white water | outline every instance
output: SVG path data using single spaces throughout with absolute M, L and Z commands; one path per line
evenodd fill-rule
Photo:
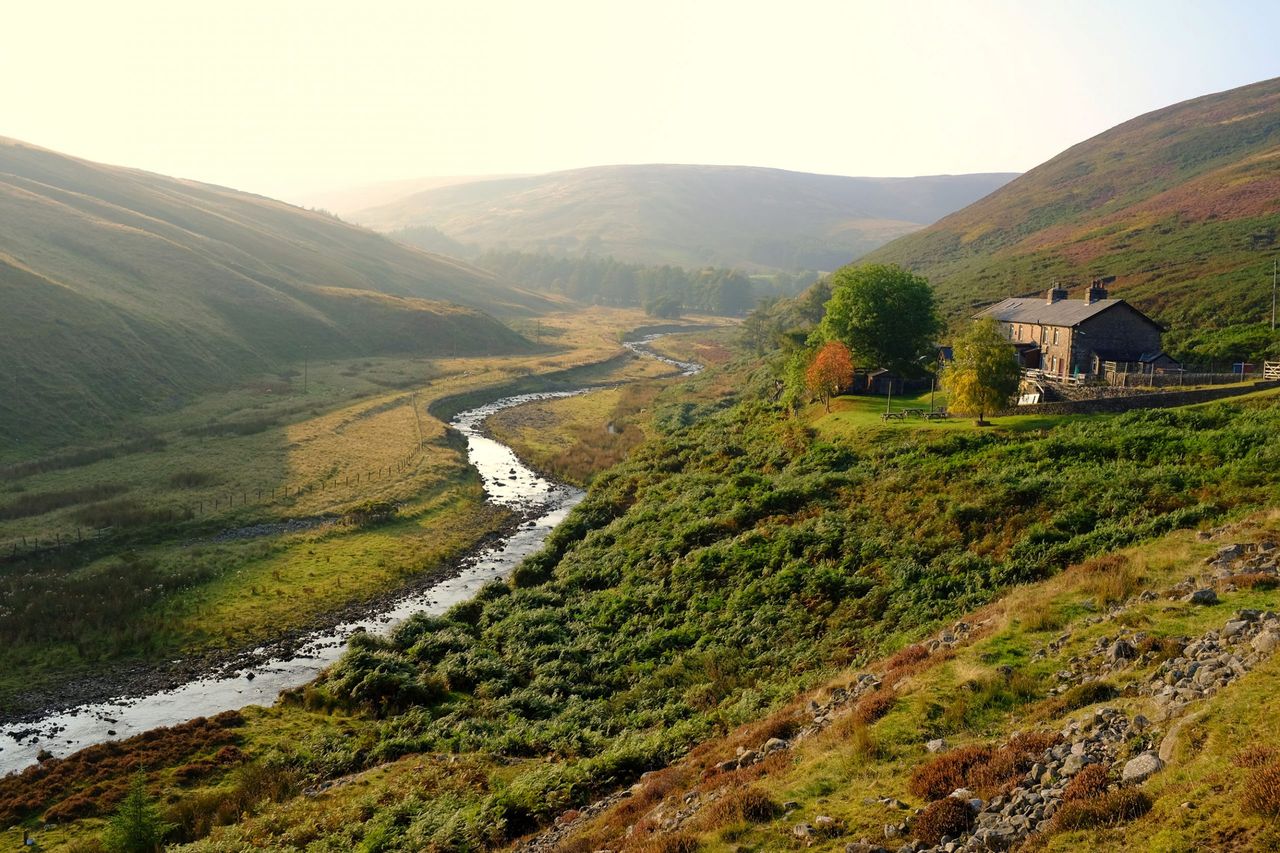
M 42 749 L 59 758 L 92 745 L 251 705 L 272 705 L 281 692 L 307 683 L 342 655 L 348 638 L 357 631 L 384 632 L 417 612 L 439 614 L 472 596 L 486 581 L 505 577 L 524 559 L 540 550 L 551 531 L 585 495 L 582 490 L 545 479 L 523 464 L 510 448 L 481 434 L 483 421 L 498 411 L 530 402 L 579 395 L 594 389 L 586 388 L 573 391 L 524 394 L 505 398 L 458 414 L 450 424 L 467 438 L 469 461 L 479 470 L 489 501 L 534 517 L 502 541 L 471 556 L 457 575 L 421 592 L 409 595 L 367 619 L 342 624 L 306 637 L 293 657 L 268 663 L 229 677 L 206 678 L 139 698 L 124 698 L 82 705 L 30 722 L 0 726 L 0 777 L 35 763 Z M 650 335 L 642 340 L 623 344 L 631 351 L 676 367 L 686 376 L 699 372 L 701 365 L 676 361 L 652 352 L 646 345 L 661 335 Z

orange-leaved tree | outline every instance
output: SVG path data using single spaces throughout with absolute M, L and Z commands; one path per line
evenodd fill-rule
M 838 341 L 828 341 L 818 350 L 806 371 L 805 377 L 808 390 L 822 400 L 827 412 L 831 411 L 830 400 L 835 394 L 852 383 L 854 370 L 851 352 L 846 345 Z

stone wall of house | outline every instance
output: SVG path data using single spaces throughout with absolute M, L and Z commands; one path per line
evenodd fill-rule
M 1161 331 L 1147 321 L 1132 307 L 1125 304 L 1108 309 L 1082 322 L 1078 328 L 1075 342 L 1080 368 L 1087 373 L 1091 370 L 1092 353 L 1099 352 L 1126 353 L 1135 356 L 1144 353 L 1155 353 L 1161 350 Z
M 1247 385 L 1162 393 L 1147 393 L 1138 395 L 1046 403 L 1014 407 L 1003 411 L 999 415 L 1045 415 L 1125 412 L 1133 409 L 1156 408 L 1170 408 L 1212 401 L 1272 388 L 1280 387 L 1280 381 L 1260 381 Z

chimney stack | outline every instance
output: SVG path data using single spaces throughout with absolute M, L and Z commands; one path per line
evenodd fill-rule
M 1109 294 L 1105 286 L 1115 281 L 1115 276 L 1107 276 L 1093 279 L 1088 290 L 1086 298 L 1087 304 L 1093 304 L 1099 301 L 1107 299 Z
M 1067 290 L 1061 287 L 1056 281 L 1048 291 L 1047 300 L 1047 304 L 1052 304 L 1067 298 L 1068 294 Z

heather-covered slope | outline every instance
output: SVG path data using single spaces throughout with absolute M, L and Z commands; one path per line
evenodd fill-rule
M 130 408 L 300 360 L 308 352 L 312 357 L 401 352 L 510 352 L 528 344 L 483 311 L 526 314 L 550 304 L 545 297 L 519 290 L 462 263 L 420 252 L 325 216 L 228 189 L 87 162 L 10 140 L 0 140 L 0 364 L 0 437 L 9 444 L 34 436 L 74 435 L 87 424 L 109 422 Z
M 1170 321 L 1200 325 L 1257 320 L 1269 309 L 1271 262 L 1277 251 L 1277 228 L 1280 224 L 1280 78 L 1180 103 L 1133 119 L 1071 148 L 981 200 L 919 232 L 900 239 L 870 254 L 868 261 L 900 263 L 929 277 L 946 304 L 956 310 L 1045 287 L 1055 278 L 1086 283 L 1090 275 L 1118 275 L 1113 292 Z

